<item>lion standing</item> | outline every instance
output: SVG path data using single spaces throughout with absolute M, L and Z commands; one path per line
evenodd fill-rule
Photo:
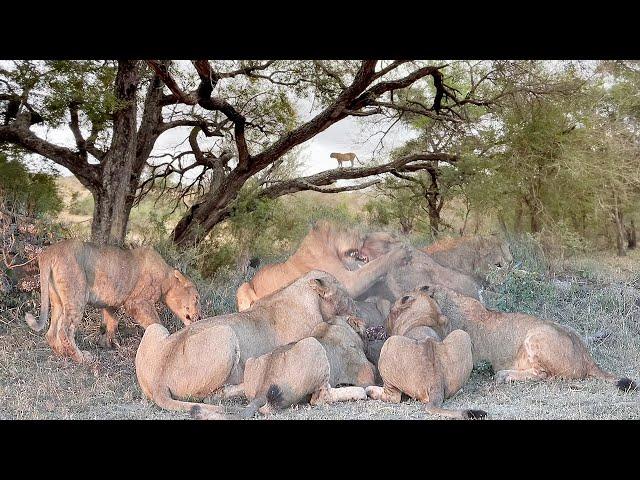
M 353 164 L 354 159 L 359 159 L 356 154 L 351 152 L 347 153 L 337 153 L 335 152 L 330 154 L 330 158 L 332 158 L 336 159 L 338 163 L 340 168 L 342 168 L 343 161 L 344 162 L 350 162 L 352 167 L 354 166 L 354 162 Z
M 80 322 L 87 304 L 101 308 L 106 331 L 101 340 L 102 346 L 113 347 L 118 323 L 115 310 L 121 306 L 138 323 L 145 328 L 154 323 L 161 323 L 154 305 L 161 299 L 186 326 L 200 318 L 199 295 L 194 284 L 177 270 L 171 268 L 157 252 L 149 247 L 126 250 L 112 246 L 100 246 L 70 238 L 45 249 L 38 257 L 41 287 L 41 307 L 39 319 L 28 313 L 25 320 L 34 331 L 41 331 L 47 322 L 50 304 L 52 312 L 50 326 L 45 339 L 57 355 L 71 357 L 79 363 L 92 359 L 89 352 L 79 350 L 74 339 L 75 330 Z

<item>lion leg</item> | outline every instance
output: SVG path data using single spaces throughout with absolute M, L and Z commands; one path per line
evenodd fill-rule
M 402 392 L 398 389 L 394 387 L 388 385 L 384 385 L 384 387 L 374 386 L 370 386 L 366 387 L 365 391 L 369 398 L 376 400 L 381 400 L 385 402 L 392 403 L 401 403 Z
M 331 402 L 341 402 L 363 400 L 368 399 L 367 394 L 364 388 L 355 386 L 347 386 L 349 387 L 334 388 L 330 388 L 329 392 L 331 397 Z
M 65 314 L 63 318 L 59 323 L 57 338 L 58 344 L 64 355 L 69 356 L 78 363 L 84 363 L 92 361 L 93 357 L 89 351 L 81 351 L 77 346 L 75 342 L 75 331 L 82 318 L 83 309 L 78 308 L 78 306 L 68 306 L 65 310 Z
M 161 322 L 154 305 L 146 303 L 136 303 L 134 304 L 125 305 L 125 311 L 140 325 L 146 330 L 147 327 L 155 323 L 161 324 Z
M 60 324 L 63 311 L 60 298 L 55 291 L 51 288 L 50 294 L 51 312 L 50 325 L 45 337 L 47 342 L 50 346 L 56 355 L 63 356 L 64 352 L 58 341 L 58 329 L 60 328 Z
M 115 309 L 110 308 L 102 308 L 103 325 L 105 330 L 98 341 L 99 345 L 104 348 L 113 348 L 120 345 L 116 342 L 115 336 L 118 326 L 118 320 Z
M 258 298 L 253 288 L 249 282 L 244 282 L 238 289 L 236 294 L 237 306 L 239 312 L 243 311 L 251 307 L 251 306 Z
M 498 371 L 495 376 L 497 383 L 530 380 L 540 380 L 555 376 L 563 378 L 585 378 L 588 373 L 588 366 L 584 361 L 584 354 L 586 350 L 580 343 L 576 344 L 571 335 L 550 325 L 545 325 L 530 330 L 526 336 L 519 350 L 512 369 Z

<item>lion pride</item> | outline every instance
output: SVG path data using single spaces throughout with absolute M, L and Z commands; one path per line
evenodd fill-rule
M 109 347 L 113 346 L 118 323 L 114 310 L 121 306 L 138 323 L 144 327 L 160 322 L 155 305 L 161 299 L 185 325 L 198 320 L 201 314 L 199 296 L 195 285 L 177 270 L 171 268 L 157 252 L 148 246 L 128 250 L 113 246 L 100 246 L 87 242 L 71 239 L 62 241 L 45 249 L 38 257 L 41 288 L 41 308 L 39 321 L 28 312 L 25 319 L 29 326 L 36 331 L 42 330 L 47 322 L 50 303 L 52 312 L 50 326 L 45 338 L 56 354 L 70 357 L 78 363 L 91 360 L 91 354 L 86 351 L 80 351 L 75 342 L 74 334 L 87 304 L 101 308 L 106 331 L 101 339 L 101 345 Z
M 263 356 L 249 358 L 245 365 L 243 383 L 232 388 L 225 389 L 224 396 L 244 396 L 250 400 L 249 404 L 237 417 L 242 418 L 251 418 L 257 411 L 264 414 L 306 401 L 313 405 L 353 400 L 363 400 L 368 398 L 363 387 L 373 385 L 375 368 L 365 357 L 362 336 L 365 326 L 359 318 L 340 316 L 318 324 L 309 337 L 277 348 Z M 221 419 L 219 414 L 211 416 L 198 406 L 191 409 L 191 415 L 198 419 Z
M 222 409 L 211 405 L 193 403 L 186 399 L 203 399 L 225 385 L 231 393 L 243 382 L 245 367 L 249 358 L 261 356 L 277 348 L 309 336 L 317 324 L 339 315 L 354 315 L 353 301 L 338 281 L 326 272 L 311 271 L 288 286 L 261 299 L 245 311 L 203 319 L 170 335 L 166 328 L 160 325 L 154 325 L 147 328 L 136 353 L 135 364 L 138 381 L 145 396 L 164 409 L 175 410 L 189 410 L 198 404 L 201 413 L 215 419 Z
M 250 281 L 242 284 L 236 293 L 238 311 L 243 311 L 250 307 L 255 301 L 285 286 L 311 270 L 317 269 L 328 272 L 344 285 L 350 295 L 355 297 L 361 294 L 394 267 L 399 267 L 408 255 L 404 248 L 396 248 L 380 256 L 372 262 L 359 256 L 364 237 L 357 232 L 338 227 L 327 221 L 319 221 L 311 229 L 296 252 L 283 263 L 267 265 L 260 269 Z

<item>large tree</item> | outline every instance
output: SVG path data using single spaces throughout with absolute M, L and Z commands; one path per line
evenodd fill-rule
M 381 118 L 391 126 L 407 112 L 441 122 L 462 122 L 465 105 L 483 104 L 470 91 L 463 99 L 444 81 L 447 66 L 432 62 L 404 61 L 219 61 L 197 60 L 190 62 L 120 60 L 116 61 L 21 61 L 0 63 L 0 101 L 4 106 L 4 120 L 0 128 L 0 147 L 16 147 L 44 157 L 69 169 L 95 198 L 91 240 L 101 243 L 121 244 L 126 234 L 129 214 L 134 202 L 162 178 L 178 174 L 183 192 L 198 192 L 172 233 L 175 243 L 184 246 L 195 243 L 233 212 L 233 205 L 246 181 L 260 173 L 263 196 L 271 198 L 302 190 L 334 192 L 367 187 L 377 180 L 341 187 L 332 185 L 336 180 L 361 178 L 388 172 L 409 172 L 427 168 L 439 161 L 455 162 L 455 156 L 440 152 L 417 152 L 384 162 L 355 168 L 338 168 L 303 178 L 273 179 L 270 174 L 278 169 L 285 155 L 327 128 L 349 116 Z M 188 136 L 189 150 L 178 153 L 174 148 L 167 163 L 159 163 L 150 155 L 162 133 L 181 127 L 193 128 Z M 314 117 L 302 122 L 295 115 L 300 99 L 314 99 Z M 70 143 L 49 141 L 46 132 L 68 127 L 74 141 Z

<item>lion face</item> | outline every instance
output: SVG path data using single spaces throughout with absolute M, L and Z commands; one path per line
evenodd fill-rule
M 194 284 L 177 270 L 174 270 L 174 274 L 172 280 L 172 285 L 165 295 L 165 303 L 176 316 L 186 325 L 199 320 L 201 317 L 200 296 Z

